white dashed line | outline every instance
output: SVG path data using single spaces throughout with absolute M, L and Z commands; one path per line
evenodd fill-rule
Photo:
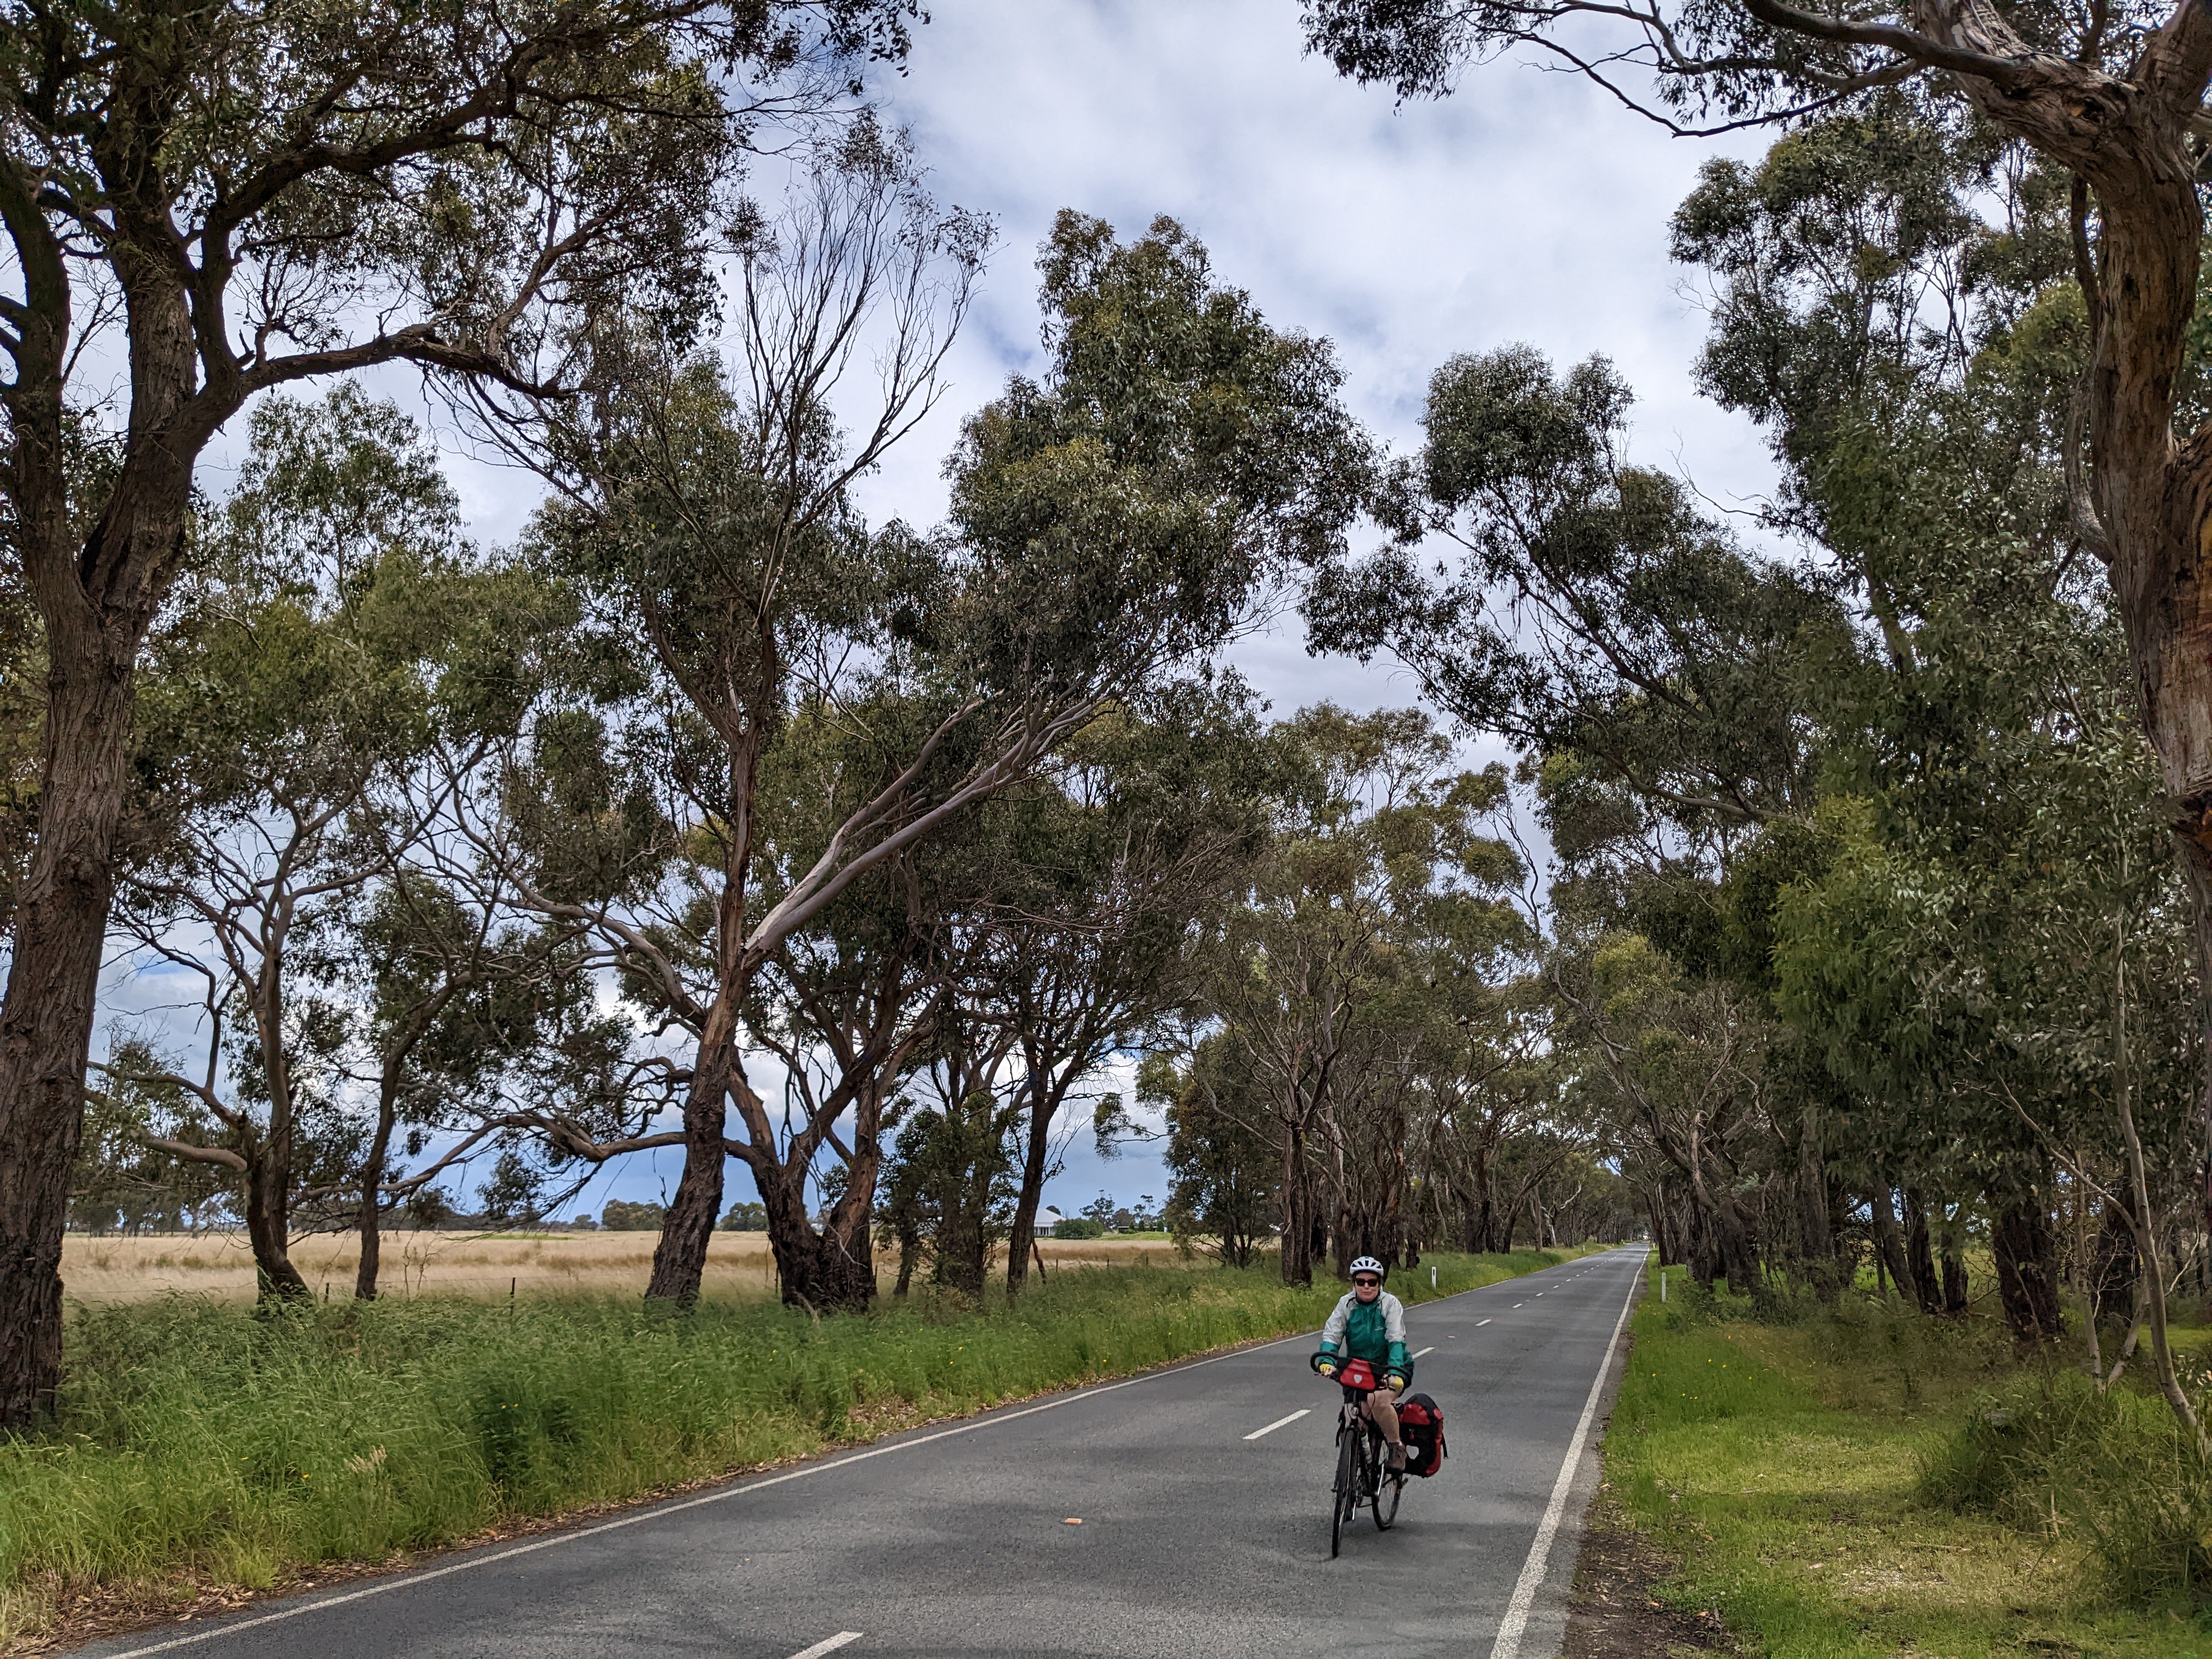
M 812 1645 L 791 1656 L 791 1659 L 818 1659 L 860 1638 L 863 1633 L 857 1632 L 842 1632 Z
M 1309 1414 L 1310 1408 L 1303 1408 L 1243 1437 L 1246 1441 L 1255 1441 Z M 797 1659 L 805 1659 L 802 1655 Z
M 1478 1329 L 1482 1326 L 1486 1326 L 1492 1321 L 1489 1317 L 1478 1322 Z
M 1433 1345 L 1416 1352 L 1411 1358 L 1417 1359 L 1436 1351 Z

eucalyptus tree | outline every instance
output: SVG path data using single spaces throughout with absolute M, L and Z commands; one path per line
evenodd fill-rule
M 619 294 L 690 295 L 703 283 L 706 205 L 752 118 L 834 103 L 866 58 L 900 53 L 908 6 L 891 0 L 720 7 L 702 0 L 508 8 L 466 0 L 436 15 L 356 0 L 313 11 L 251 4 L 179 13 L 134 5 L 94 11 L 12 4 L 0 33 L 8 120 L 0 151 L 0 210 L 10 265 L 0 315 L 9 567 L 37 611 L 46 672 L 31 851 L 15 893 L 0 1066 L 0 1425 L 25 1425 L 50 1402 L 60 1358 L 60 1236 L 123 813 L 137 663 L 148 631 L 188 558 L 193 466 L 214 434 L 257 393 L 289 383 L 403 361 L 447 376 L 549 389 L 568 381 L 569 319 Z M 90 483 L 71 474 L 71 432 L 108 398 L 118 378 L 112 461 Z
M 1018 1038 L 1013 1029 L 987 1014 L 951 1005 L 938 1011 L 931 1052 L 917 1079 L 917 1092 L 933 1097 L 904 1117 L 884 1170 L 884 1229 L 900 1246 L 897 1291 L 903 1296 L 922 1254 L 929 1258 L 932 1280 L 973 1299 L 982 1296 L 992 1253 L 1007 1236 L 1016 1199 L 1016 1140 L 1021 1113 L 1019 1092 L 1010 1075 Z
M 1524 971 L 1486 981 L 1477 973 L 1459 973 L 1427 1056 L 1424 1083 L 1427 1097 L 1416 1150 L 1427 1225 L 1465 1251 L 1480 1252 L 1504 1248 L 1517 1196 L 1504 1186 L 1511 1147 L 1557 1117 L 1561 1086 L 1560 1068 L 1550 1048 L 1555 1006 L 1539 979 Z
M 1587 0 L 1556 4 L 1471 4 L 1463 0 L 1307 0 L 1309 40 L 1347 74 L 1395 84 L 1402 95 L 1442 94 L 1463 64 L 1523 45 L 1563 59 L 1680 132 L 1702 119 L 1718 130 L 1857 105 L 1905 85 L 1949 126 L 1976 121 L 2066 177 L 2071 263 L 2090 337 L 2069 455 L 2068 537 L 2105 566 L 2202 927 L 2212 854 L 2212 619 L 2200 601 L 2212 557 L 2212 453 L 2201 428 L 2177 434 L 2185 352 L 2196 305 L 2205 217 L 2197 185 L 2212 70 L 2212 16 L 2189 0 L 2124 10 L 2039 4 L 2003 11 L 1936 0 L 1878 4 L 1850 17 L 1774 0 L 1628 9 Z
M 770 1228 L 770 1242 L 786 1295 L 815 1308 L 865 1309 L 877 1291 L 871 1231 L 884 1141 L 902 1119 L 901 1089 L 932 1054 L 945 1006 L 950 913 L 963 890 L 957 856 L 943 835 L 886 858 L 803 927 L 787 933 L 756 977 L 743 1017 L 748 1038 L 781 1066 L 785 1079 L 774 1161 L 757 1156 L 746 1160 L 757 1187 L 778 1186 L 771 1207 L 781 1217 L 806 1216 L 810 1185 L 823 1194 L 822 1224 Z M 772 908 L 788 874 L 811 869 L 844 820 L 844 800 L 821 783 L 831 776 L 857 782 L 886 777 L 921 744 L 942 708 L 930 699 L 878 697 L 858 720 L 840 717 L 821 705 L 799 711 L 764 763 L 765 794 L 777 810 L 763 813 L 759 842 L 762 903 Z
M 489 881 L 455 881 L 398 848 L 380 878 L 349 896 L 337 923 L 349 957 L 337 981 L 354 1006 L 343 1071 L 364 1113 L 365 1143 L 337 1197 L 349 1200 L 358 1243 L 355 1297 L 371 1300 L 379 1294 L 383 1218 L 496 1137 L 507 1164 L 507 1186 L 528 1218 L 555 1206 L 543 1196 L 544 1156 L 558 1160 L 562 1136 L 614 1137 L 655 1109 L 656 1068 L 632 1064 L 633 1034 L 626 1020 L 597 1010 L 593 958 L 571 928 L 530 926 L 515 914 L 496 872 Z M 434 1160 L 407 1166 L 442 1134 L 447 1144 Z M 432 821 L 431 836 L 453 835 L 450 818 Z
M 2186 898 L 2160 849 L 2157 781 L 2120 692 L 2108 688 L 2100 701 L 2076 690 L 2047 721 L 2017 732 L 1990 761 L 2019 787 L 2002 833 L 1989 833 L 1994 805 L 1976 811 L 1973 826 L 1905 817 L 1926 803 L 1894 790 L 1886 835 L 1864 817 L 1827 875 L 1788 896 L 1778 957 L 1783 1011 L 1820 1044 L 1832 1068 L 1857 1085 L 1866 1109 L 1860 1133 L 1898 1164 L 1988 1200 L 2001 1304 L 2019 1334 L 2052 1340 L 2061 1335 L 2055 1276 L 2054 1167 L 2102 1191 L 2107 1214 L 2156 1255 L 2155 1217 L 2169 1212 L 2197 1161 L 2195 1068 L 2201 1064 Z
M 191 1231 L 237 1224 L 235 1184 L 228 1170 L 174 1158 L 151 1143 L 161 1138 L 183 1134 L 205 1145 L 217 1136 L 220 1127 L 189 1091 L 160 1079 L 166 1067 L 155 1048 L 143 1038 L 131 1037 L 114 1045 L 105 1074 L 88 1091 L 86 1127 L 70 1187 L 70 1226 L 86 1232 Z
M 1280 1158 L 1268 1129 L 1271 1116 L 1265 1102 L 1253 1097 L 1258 1074 L 1242 1058 L 1232 1037 L 1218 1031 L 1187 1045 L 1181 1056 L 1164 1048 L 1147 1055 L 1138 1070 L 1138 1101 L 1161 1109 L 1166 1121 L 1165 1163 L 1171 1182 L 1166 1208 L 1167 1227 L 1178 1242 L 1213 1251 L 1224 1266 L 1251 1267 L 1279 1210 Z
M 1419 710 L 1387 710 L 1359 716 L 1323 703 L 1274 728 L 1290 781 L 1269 842 L 1213 947 L 1204 1006 L 1220 1030 L 1191 1034 L 1223 1051 L 1202 1066 L 1190 1042 L 1183 1069 L 1209 1086 L 1209 1109 L 1233 1102 L 1265 1115 L 1254 1125 L 1275 1149 L 1285 1282 L 1310 1283 L 1315 1258 L 1334 1240 L 1345 1260 L 1354 1239 L 1401 1251 L 1408 1133 L 1393 1132 L 1422 1087 L 1429 1047 L 1440 1018 L 1438 986 L 1486 968 L 1476 936 L 1491 933 L 1522 868 L 1491 822 L 1506 795 L 1502 770 L 1464 774 L 1452 767 L 1450 744 Z
M 969 938 L 958 991 L 1017 1036 L 1022 1146 L 1006 1249 L 1009 1293 L 1018 1294 L 1027 1279 L 1037 1212 L 1062 1139 L 1061 1118 L 1073 1092 L 1115 1054 L 1140 1046 L 1157 1021 L 1200 997 L 1204 947 L 1248 873 L 1265 836 L 1273 770 L 1249 694 L 1233 678 L 1217 685 L 1194 680 L 1148 690 L 1140 700 L 1113 708 L 1078 733 L 1028 787 L 1007 793 L 979 814 L 965 841 L 974 891 L 955 923 Z
M 1638 1146 L 1676 1176 L 1690 1202 L 1687 1257 L 1700 1281 L 1724 1276 L 1734 1291 L 1751 1294 L 1761 1283 L 1751 1193 L 1757 1182 L 1742 1153 L 1766 1127 L 1768 1086 L 1765 1058 L 1771 1025 L 1759 1009 L 1717 981 L 1692 979 L 1641 935 L 1613 933 L 1586 951 L 1561 952 L 1549 974 L 1566 1016 L 1558 1039 L 1578 1060 L 1577 1087 L 1621 1142 Z
M 1765 934 L 1790 959 L 1785 1008 L 1850 1093 L 1828 1116 L 1852 1126 L 1833 1151 L 1863 1172 L 1877 1243 L 1891 1270 L 1928 1307 L 1956 1305 L 1958 1285 L 1937 1286 L 1924 1214 L 1985 1197 L 2004 1306 L 2022 1334 L 2055 1334 L 2053 1160 L 2097 1146 L 2108 1173 L 2123 1163 L 2113 1125 L 2075 1119 L 2083 1073 L 2050 1065 L 2051 1043 L 2110 999 L 2090 982 L 2053 998 L 2022 951 L 2054 927 L 2076 935 L 2059 960 L 2093 961 L 2101 930 L 2116 924 L 2173 975 L 2163 995 L 2138 1000 L 2169 1019 L 2196 976 L 2172 951 L 2172 893 L 2142 861 L 2131 814 L 2157 811 L 2149 757 L 2128 732 L 2129 653 L 2117 609 L 2079 570 L 2066 432 L 2081 410 L 2070 391 L 2094 343 L 2072 272 L 2064 179 L 2048 167 L 2011 166 L 1985 131 L 1950 131 L 1901 100 L 1887 97 L 1860 113 L 1823 120 L 1778 143 L 1759 166 L 1715 162 L 1675 217 L 1676 254 L 1711 273 L 1717 304 L 1703 370 L 1709 391 L 1766 425 L 1784 474 L 1771 517 L 1835 572 L 1865 617 L 1865 649 L 1836 657 L 1816 713 L 1829 738 L 1828 790 L 1861 798 L 1829 821 L 1852 826 L 1846 864 L 1825 875 L 1816 857 L 1794 871 L 1803 901 Z M 1913 986 L 1895 1009 L 1846 980 L 1869 933 L 1885 935 L 1915 917 L 1875 981 L 1913 962 Z M 2098 874 L 2131 846 L 2138 868 L 2124 893 Z M 1877 1008 L 1899 1023 L 1882 1042 L 1856 1036 Z M 1875 896 L 1893 879 L 1917 895 L 1894 914 Z M 2075 1127 L 2055 1139 L 2028 1127 L 2052 1113 Z M 2197 1051 L 2197 1038 L 2173 1031 L 2165 1062 Z M 2202 368 L 2191 357 L 2181 394 L 2201 398 Z M 1813 965 L 1823 939 L 1842 949 L 1826 970 Z M 1889 1189 L 1901 1184 L 1907 1213 L 1899 1230 Z M 2043 1047 L 2017 1048 L 2017 1033 L 2040 1028 Z M 1954 1214 L 1948 1276 L 1961 1276 Z M 1953 1069 L 1963 1052 L 1984 1055 L 1978 1070 Z M 1931 1045 L 1925 1020 L 1954 1020 Z
M 780 217 L 737 225 L 736 364 L 669 352 L 649 337 L 604 341 L 605 379 L 589 418 L 549 426 L 538 454 L 570 493 L 540 520 L 539 539 L 584 593 L 605 652 L 631 677 L 614 709 L 627 736 L 571 750 L 588 769 L 617 752 L 664 795 L 615 889 L 561 895 L 545 884 L 530 902 L 600 931 L 641 1003 L 688 1038 L 684 1170 L 647 1293 L 681 1304 L 695 1297 L 728 1156 L 753 1168 L 781 1261 L 808 1250 L 803 1190 L 783 1179 L 775 1115 L 747 1078 L 743 1012 L 763 966 L 854 885 L 1026 776 L 1102 711 L 1212 652 L 1243 619 L 1262 582 L 1292 560 L 1328 556 L 1359 499 L 1366 452 L 1336 398 L 1338 376 L 1327 344 L 1278 331 L 1212 273 L 1204 249 L 1170 221 L 1124 246 L 1103 223 L 1063 213 L 1042 261 L 1049 368 L 970 417 L 951 462 L 952 523 L 934 538 L 860 525 L 847 491 L 926 409 L 986 243 L 978 222 L 928 204 L 900 146 L 864 131 L 798 184 Z M 799 707 L 848 735 L 863 763 L 793 776 L 826 828 L 809 862 L 763 864 L 763 757 Z M 827 400 L 877 328 L 875 413 L 844 443 Z
M 235 490 L 207 532 L 208 562 L 191 580 L 185 617 L 165 635 L 143 711 L 139 763 L 154 775 L 147 815 L 167 818 L 165 841 L 126 880 L 119 920 L 142 951 L 199 981 L 208 1058 L 184 1085 L 223 1127 L 213 1144 L 169 1136 L 165 1151 L 234 1170 L 264 1294 L 307 1295 L 287 1251 L 305 1123 L 319 1119 L 325 1147 L 353 1139 L 340 1098 L 349 1020 L 343 988 L 346 905 L 428 827 L 428 810 L 399 787 L 452 713 L 440 693 L 471 596 L 452 491 L 409 422 L 343 386 L 319 406 L 270 399 L 253 416 L 253 450 Z
M 1365 658 L 1386 649 L 1415 670 L 1431 699 L 1453 717 L 1540 757 L 1574 754 L 1663 817 L 1674 840 L 1711 857 L 1747 830 L 1810 805 L 1820 758 L 1805 721 L 1809 677 L 1822 652 L 1849 647 L 1845 620 L 1820 580 L 1747 554 L 1704 515 L 1680 482 L 1629 463 L 1623 448 L 1631 392 L 1607 362 L 1595 357 L 1560 376 L 1530 347 L 1452 357 L 1431 379 L 1419 463 L 1400 476 L 1380 505 L 1396 537 L 1362 561 L 1319 568 L 1304 604 L 1315 642 Z

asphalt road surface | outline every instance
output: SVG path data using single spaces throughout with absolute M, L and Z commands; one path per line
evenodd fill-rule
M 1408 1310 L 1416 1387 L 1443 1407 L 1450 1457 L 1436 1479 L 1408 1481 L 1395 1528 L 1380 1534 L 1363 1511 L 1334 1561 L 1328 1554 L 1336 1389 L 1309 1371 L 1310 1334 L 1035 1401 L 569 1532 L 451 1555 L 422 1570 L 262 1607 L 229 1620 L 111 1640 L 82 1651 L 110 1659 L 168 1653 L 203 1659 L 818 1659 L 827 1656 L 1085 1656 L 1086 1659 L 1413 1659 L 1416 1656 L 1546 1659 L 1558 1648 L 1577 1516 L 1594 1480 L 1600 1395 L 1645 1251 L 1634 1246 Z

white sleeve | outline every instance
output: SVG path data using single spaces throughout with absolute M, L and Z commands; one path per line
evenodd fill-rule
M 1402 1346 L 1407 1343 L 1403 1304 L 1394 1296 L 1386 1292 L 1383 1297 L 1387 1338 L 1389 1341 Z
M 1348 1292 L 1342 1297 L 1331 1313 L 1322 1332 L 1321 1340 L 1323 1343 L 1334 1345 L 1340 1348 L 1344 1340 L 1350 1305 L 1353 1300 L 1353 1293 Z

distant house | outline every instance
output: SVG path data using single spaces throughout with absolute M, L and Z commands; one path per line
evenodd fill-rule
M 1034 1226 L 1035 1235 L 1039 1237 L 1049 1236 L 1055 1225 L 1065 1218 L 1057 1209 L 1050 1206 L 1044 1206 L 1038 1212 Z

